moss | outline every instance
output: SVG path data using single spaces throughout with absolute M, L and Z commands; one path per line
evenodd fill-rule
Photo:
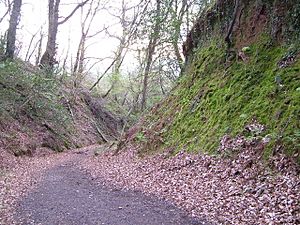
M 276 46 L 270 45 L 270 37 L 263 35 L 257 43 L 250 46 L 247 54 L 249 58 L 249 62 L 235 61 L 227 69 L 224 63 L 225 45 L 220 46 L 217 40 L 211 41 L 210 45 L 197 50 L 194 56 L 193 61 L 180 81 L 173 95 L 163 102 L 158 110 L 148 118 L 154 128 L 155 121 L 159 121 L 163 118 L 172 118 L 164 129 L 163 136 L 165 143 L 162 147 L 167 148 L 175 146 L 178 150 L 185 149 L 192 152 L 201 150 L 208 153 L 214 153 L 218 147 L 221 137 L 226 134 L 235 135 L 242 133 L 246 125 L 254 118 L 268 127 L 263 135 L 269 135 L 272 139 L 265 152 L 265 159 L 270 156 L 275 145 L 280 144 L 284 147 L 286 153 L 290 155 L 299 150 L 300 136 L 300 90 L 300 64 L 299 60 L 288 67 L 280 69 L 277 64 L 286 54 L 289 50 L 289 46 Z M 280 82 L 277 82 L 276 78 L 280 78 Z

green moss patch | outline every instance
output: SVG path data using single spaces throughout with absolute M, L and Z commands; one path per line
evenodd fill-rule
M 177 87 L 171 96 L 163 102 L 157 111 L 146 119 L 147 126 L 156 131 L 159 123 L 165 120 L 165 125 L 160 133 L 164 141 L 163 148 L 168 148 L 176 146 L 177 150 L 185 149 L 191 152 L 201 151 L 211 153 L 215 153 L 219 145 L 220 139 L 226 134 L 234 136 L 244 132 L 245 126 L 254 119 L 266 126 L 265 132 L 260 135 L 271 137 L 271 141 L 265 153 L 268 156 L 274 147 L 279 144 L 284 147 L 286 153 L 290 155 L 299 151 L 300 143 L 300 61 L 296 60 L 284 68 L 280 68 L 279 63 L 290 51 L 289 46 L 274 46 L 267 36 L 262 36 L 259 42 L 248 47 L 247 53 L 248 61 L 235 60 L 229 65 L 225 61 L 225 44 L 220 44 L 216 41 L 212 41 L 208 46 L 199 48 L 194 55 L 193 61 L 187 70 L 185 75 L 181 78 Z

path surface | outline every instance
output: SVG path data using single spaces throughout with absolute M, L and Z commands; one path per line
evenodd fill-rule
M 79 170 L 76 166 L 77 161 L 73 159 L 52 168 L 45 173 L 40 184 L 23 199 L 19 203 L 17 210 L 16 219 L 19 224 L 66 225 L 92 225 L 96 224 L 115 225 L 193 225 L 207 224 L 189 217 L 184 213 L 170 204 L 152 197 L 148 197 L 138 192 L 119 190 L 97 185 L 90 176 Z M 77 159 L 82 156 L 77 156 Z

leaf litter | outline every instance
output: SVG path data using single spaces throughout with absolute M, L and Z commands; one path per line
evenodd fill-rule
M 124 151 L 117 155 L 110 151 L 103 152 L 97 156 L 87 158 L 82 163 L 81 167 L 89 171 L 94 178 L 99 178 L 100 182 L 104 181 L 109 184 L 113 184 L 121 188 L 140 191 L 149 195 L 154 195 L 169 201 L 188 212 L 193 216 L 206 219 L 217 224 L 300 224 L 300 183 L 298 166 L 292 161 L 283 155 L 276 155 L 267 166 L 260 157 L 261 150 L 259 145 L 253 147 L 246 145 L 237 153 L 230 157 L 211 156 L 200 153 L 195 155 L 186 153 L 182 151 L 173 156 L 163 153 L 152 156 L 146 156 L 142 158 L 138 156 L 138 147 L 132 146 Z M 242 141 L 238 137 L 237 141 L 239 146 Z

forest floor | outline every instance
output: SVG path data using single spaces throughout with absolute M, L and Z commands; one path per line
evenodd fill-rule
M 139 191 L 129 190 L 125 190 L 108 184 L 104 184 L 103 180 L 93 177 L 82 168 L 80 168 L 81 163 L 94 157 L 94 149 L 100 147 L 96 146 L 76 150 L 65 153 L 43 157 L 22 159 L 14 170 L 1 175 L 1 179 L 0 194 L 3 204 L 0 209 L 0 224 L 33 224 L 52 225 L 56 224 L 63 225 L 94 225 L 98 224 L 113 225 L 131 225 L 136 224 L 143 225 L 177 225 L 201 225 L 210 224 L 205 221 L 190 217 L 185 211 L 181 210 L 170 203 L 153 196 L 146 195 Z
M 288 166 L 289 162 L 282 158 L 275 161 L 277 167 L 281 168 L 281 172 L 268 169 L 255 158 L 257 154 L 255 149 L 248 149 L 233 158 L 223 158 L 201 154 L 193 155 L 182 152 L 172 156 L 163 153 L 152 156 L 137 157 L 137 150 L 133 145 L 116 155 L 110 145 L 94 146 L 42 157 L 22 158 L 9 170 L 2 171 L 0 177 L 0 214 L 0 224 L 84 224 L 88 225 L 97 224 L 110 224 L 114 225 L 133 224 L 157 225 L 162 224 L 270 224 L 299 224 L 300 218 L 300 184 L 299 171 L 289 168 L 285 170 L 283 166 Z

